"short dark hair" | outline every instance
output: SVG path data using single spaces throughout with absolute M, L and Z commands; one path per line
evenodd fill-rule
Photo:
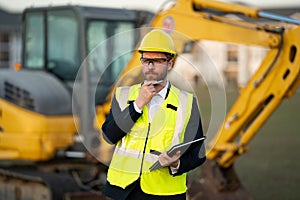
M 167 58 L 169 60 L 173 59 L 175 56 L 174 54 L 163 52 L 156 52 L 159 53 L 163 53 Z M 147 51 L 142 51 L 144 52 L 140 52 L 142 57 L 143 57 L 143 53 Z
M 173 59 L 174 58 L 174 54 L 166 53 L 164 53 L 168 59 L 169 60 Z

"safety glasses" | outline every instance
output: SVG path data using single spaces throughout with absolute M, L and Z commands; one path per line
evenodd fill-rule
M 149 65 L 151 63 L 154 65 L 162 65 L 169 61 L 169 59 L 165 58 L 142 58 L 144 57 L 140 58 L 141 63 L 144 65 Z

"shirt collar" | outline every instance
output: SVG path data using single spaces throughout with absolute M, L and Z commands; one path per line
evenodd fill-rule
M 167 94 L 167 90 L 169 86 L 169 82 L 168 80 L 165 86 L 161 91 L 156 94 L 160 95 L 163 99 L 165 99 Z

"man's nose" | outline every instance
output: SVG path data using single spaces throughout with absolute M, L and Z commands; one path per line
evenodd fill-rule
M 154 67 L 154 63 L 153 62 L 149 62 L 148 67 L 149 69 L 153 69 Z

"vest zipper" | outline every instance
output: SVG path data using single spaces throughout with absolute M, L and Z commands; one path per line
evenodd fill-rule
M 151 122 L 150 124 L 149 122 L 148 127 L 146 138 L 144 147 L 143 152 L 141 166 L 140 171 L 140 175 L 139 176 L 143 175 L 142 174 L 143 169 L 143 165 L 145 154 L 145 152 L 147 144 L 149 134 L 150 130 L 150 128 Z

